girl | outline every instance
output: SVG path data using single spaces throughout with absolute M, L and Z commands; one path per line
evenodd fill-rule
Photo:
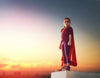
M 69 70 L 70 72 L 70 65 L 77 66 L 76 57 L 75 51 L 74 40 L 73 28 L 70 26 L 71 22 L 72 21 L 68 18 L 64 18 L 63 22 L 64 26 L 65 27 L 61 29 L 61 42 L 59 48 L 60 49 L 62 50 L 62 63 L 61 67 L 62 65 L 61 69 L 58 70 Z

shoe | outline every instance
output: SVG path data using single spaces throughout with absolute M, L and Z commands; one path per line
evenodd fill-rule
M 67 66 L 67 70 L 70 71 L 70 66 Z
M 57 71 L 62 71 L 62 69 L 57 69 Z
M 61 68 L 56 70 L 56 71 L 60 71 L 64 70 L 64 66 L 62 67 Z
M 70 71 L 70 66 L 64 66 L 63 69 L 66 70 Z

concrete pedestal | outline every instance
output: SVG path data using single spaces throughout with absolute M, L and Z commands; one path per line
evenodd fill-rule
M 51 74 L 51 78 L 68 78 L 68 72 L 70 71 L 59 71 L 57 72 L 52 72 Z
M 52 72 L 51 74 L 51 78 L 100 78 L 100 74 L 99 73 L 97 74 L 98 73 L 93 73 L 83 72 L 69 71 L 59 71 L 55 72 Z

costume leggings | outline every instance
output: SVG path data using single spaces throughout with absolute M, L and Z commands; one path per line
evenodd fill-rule
M 66 41 L 62 41 L 61 44 L 62 53 L 63 57 L 63 64 L 65 64 L 70 63 L 69 56 L 69 51 L 70 45 L 69 47 Z

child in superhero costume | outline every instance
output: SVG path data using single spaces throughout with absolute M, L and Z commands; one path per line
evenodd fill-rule
M 73 28 L 70 26 L 71 22 L 72 21 L 68 18 L 64 18 L 63 22 L 64 26 L 61 30 L 61 42 L 59 48 L 60 49 L 62 50 L 62 55 L 61 62 L 62 60 L 61 69 L 58 69 L 58 71 L 65 70 L 69 70 L 70 72 L 70 65 L 75 66 L 77 66 L 76 53 L 75 51 L 74 38 Z

